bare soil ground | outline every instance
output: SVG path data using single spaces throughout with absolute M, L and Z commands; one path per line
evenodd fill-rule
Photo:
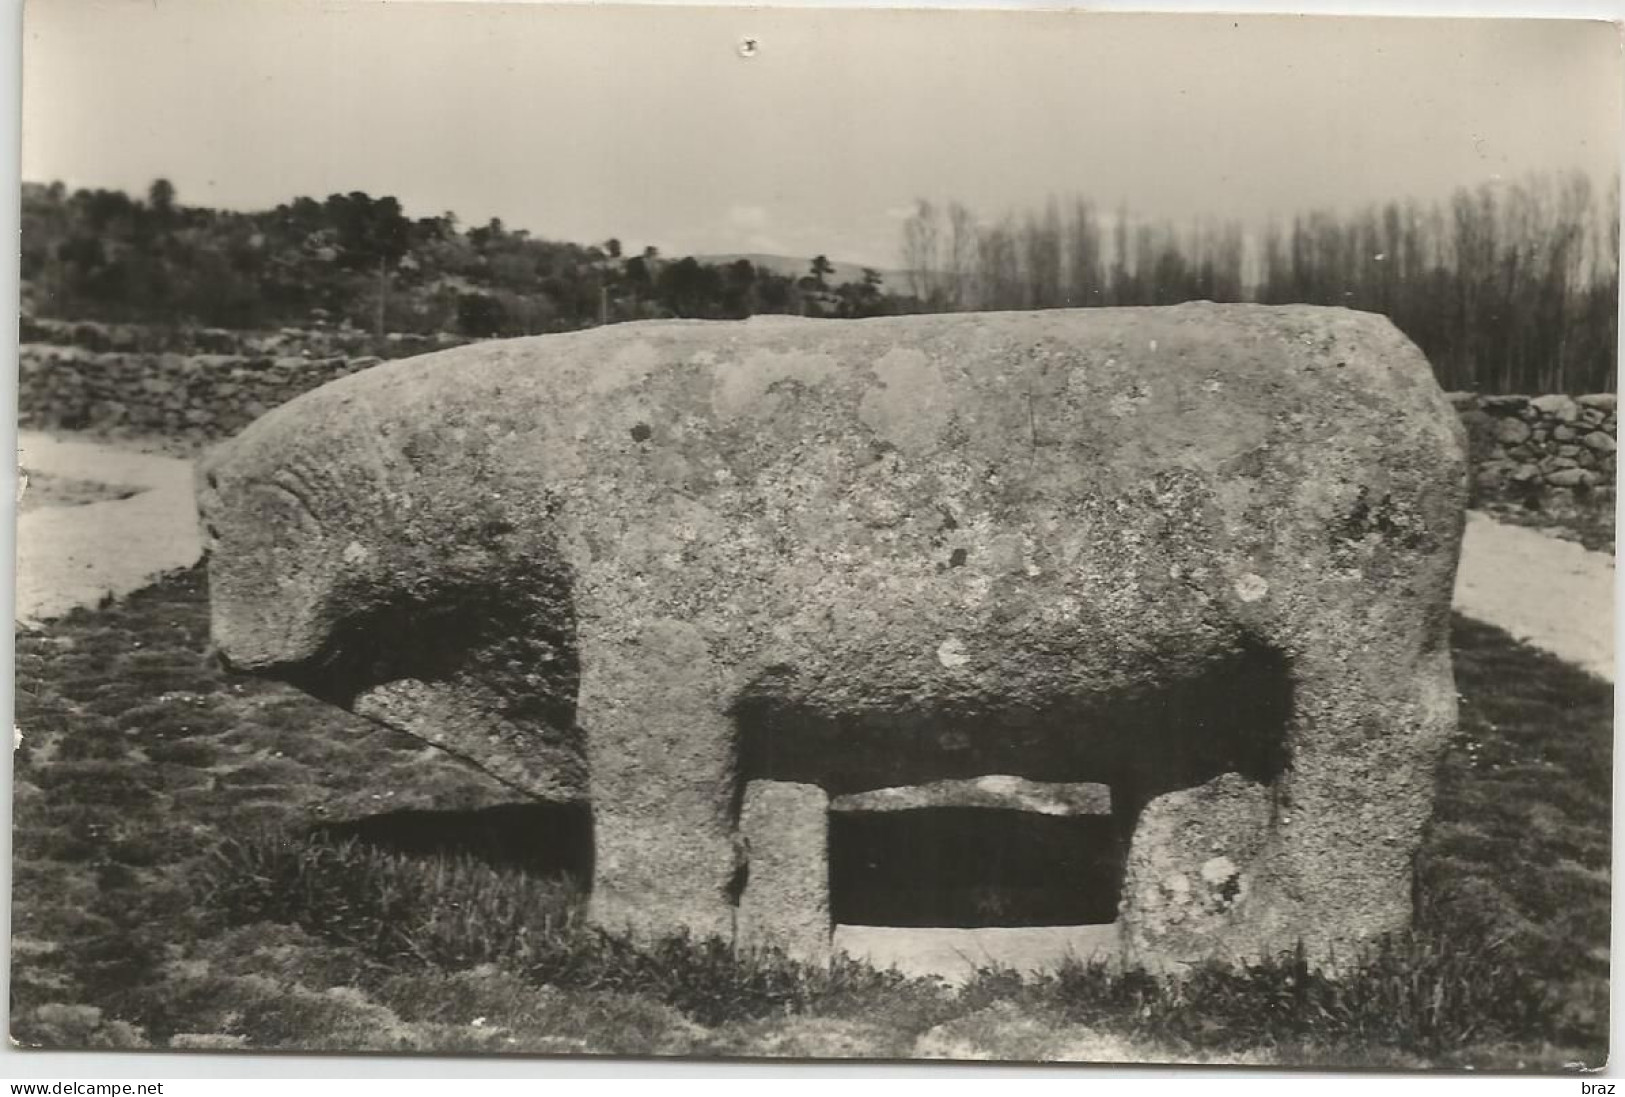
M 192 494 L 192 467 L 190 461 L 118 448 L 109 445 L 25 431 L 18 440 L 23 477 L 17 529 L 17 620 L 36 621 L 57 617 L 74 608 L 126 595 L 150 583 L 155 575 L 194 563 L 202 551 Z
M 1454 600 L 1457 612 L 1505 630 L 1511 635 L 1609 681 L 1614 681 L 1614 557 L 1528 527 L 1505 524 L 1479 512 L 1470 512 Z

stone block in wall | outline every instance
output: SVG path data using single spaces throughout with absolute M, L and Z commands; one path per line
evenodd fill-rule
M 1560 394 L 1553 394 L 1534 398 L 1530 402 L 1530 406 L 1545 416 L 1559 420 L 1565 423 L 1571 423 L 1578 419 L 1580 406 L 1572 397 Z
M 1532 431 L 1527 424 L 1518 419 L 1507 418 L 1497 422 L 1495 428 L 1495 439 L 1503 445 L 1516 445 L 1529 439 Z
M 1615 452 L 1617 445 L 1615 437 L 1602 431 L 1594 431 L 1585 435 L 1582 440 L 1584 445 L 1591 450 L 1601 453 L 1611 453 Z
M 217 328 L 206 328 L 197 330 L 191 334 L 198 351 L 214 354 L 233 354 L 241 347 L 241 338 L 239 333 Z
M 1530 402 L 1528 397 L 1523 395 L 1488 395 L 1478 397 L 1479 405 L 1487 412 L 1502 414 L 1508 414 L 1520 412 L 1526 409 Z
M 1569 488 L 1580 487 L 1589 487 L 1598 482 L 1597 474 L 1588 470 L 1577 468 L 1567 468 L 1546 474 L 1546 482 L 1553 486 Z
M 1616 411 L 1617 395 L 1610 393 L 1585 395 L 1577 398 L 1577 403 L 1586 408 L 1597 409 L 1607 412 L 1612 412 Z

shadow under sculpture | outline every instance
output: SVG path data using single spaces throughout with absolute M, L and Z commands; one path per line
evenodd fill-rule
M 533 798 L 590 804 L 594 853 L 590 918 L 651 936 L 683 929 L 825 956 L 830 945 L 830 819 L 877 789 L 1000 776 L 1101 785 L 1117 848 L 1117 922 L 1123 955 L 1148 965 L 1244 958 L 1304 945 L 1317 961 L 1409 921 L 1412 857 L 1432 804 L 1434 760 L 1457 718 L 1447 630 L 1467 479 L 1461 426 L 1421 354 L 1383 318 L 1332 308 L 1199 305 L 832 321 L 652 322 L 475 345 L 375 367 L 290 401 L 208 455 L 198 472 L 217 648 L 236 666 L 281 679 L 451 751 Z

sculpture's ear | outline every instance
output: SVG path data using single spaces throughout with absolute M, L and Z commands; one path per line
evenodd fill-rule
M 222 656 L 236 667 L 282 681 L 458 754 L 500 779 L 534 795 L 565 799 L 579 789 L 582 765 L 573 723 L 578 682 L 572 576 L 553 545 L 546 509 L 507 491 L 481 490 L 466 467 L 470 451 L 458 450 L 465 462 L 436 460 L 432 432 L 385 421 L 352 394 L 329 389 L 307 395 L 272 413 L 202 461 L 196 491 L 207 543 L 213 639 Z
M 584 761 L 574 724 L 578 672 L 570 574 L 546 544 L 478 542 L 458 521 L 405 537 L 374 506 L 321 496 L 320 513 L 284 467 L 266 474 L 217 460 L 201 470 L 197 497 L 207 540 L 213 639 L 222 657 L 236 668 L 272 678 L 452 752 L 526 794 L 559 801 L 579 796 L 584 786 Z M 413 545 L 462 546 L 464 551 L 415 552 Z

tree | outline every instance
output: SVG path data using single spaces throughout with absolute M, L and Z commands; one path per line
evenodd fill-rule
M 1103 267 L 1103 236 L 1092 204 L 1086 200 L 1079 199 L 1074 205 L 1068 242 L 1067 268 L 1069 277 L 1067 297 L 1073 305 L 1100 305 L 1105 303 L 1105 283 Z
M 834 273 L 834 268 L 825 255 L 821 254 L 812 258 L 810 266 L 810 274 L 817 289 L 822 290 L 826 288 L 825 277 Z
M 880 315 L 885 312 L 885 300 L 882 288 L 883 278 L 880 272 L 872 268 L 862 268 L 862 281 L 842 283 L 836 290 L 841 315 L 847 317 L 864 317 Z
M 720 281 L 716 267 L 702 265 L 691 256 L 662 266 L 657 279 L 657 286 L 661 302 L 677 316 L 687 318 L 703 318 L 713 315 L 720 296 Z
M 161 221 L 167 222 L 173 214 L 176 197 L 176 190 L 172 183 L 164 178 L 157 178 L 148 187 L 148 206 Z
M 749 259 L 740 258 L 729 264 L 723 271 L 723 305 L 727 315 L 733 318 L 745 318 L 755 314 L 759 308 L 757 293 L 758 272 Z
M 948 206 L 948 265 L 949 289 L 952 305 L 955 309 L 971 308 L 979 304 L 980 296 L 975 286 L 980 244 L 980 234 L 975 215 L 963 204 L 955 201 Z
M 931 303 L 938 295 L 937 277 L 941 267 L 939 252 L 941 232 L 936 208 L 926 199 L 917 199 L 914 213 L 905 221 L 903 228 L 903 258 L 905 270 L 914 296 L 925 302 Z
M 412 224 L 403 214 L 398 201 L 391 196 L 373 200 L 363 192 L 353 192 L 348 195 L 333 194 L 326 200 L 325 211 L 336 231 L 341 264 L 357 269 L 376 267 L 378 283 L 375 324 L 376 333 L 382 337 L 390 283 L 390 270 L 408 250 Z
M 457 319 L 459 329 L 463 334 L 476 338 L 492 337 L 500 333 L 507 320 L 507 311 L 500 300 L 488 294 L 474 293 L 462 295 L 458 300 Z

